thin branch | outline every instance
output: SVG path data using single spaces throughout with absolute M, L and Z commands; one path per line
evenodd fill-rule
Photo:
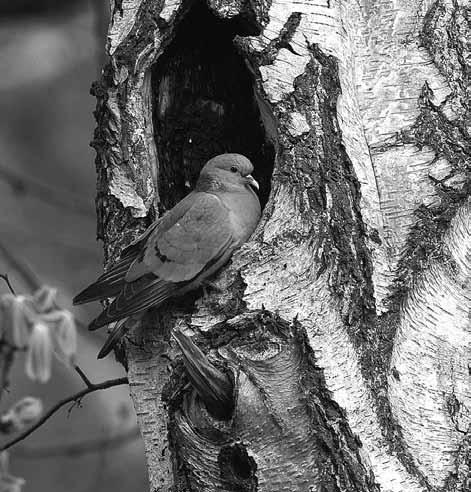
M 53 446 L 24 447 L 16 448 L 15 455 L 24 458 L 31 458 L 36 459 L 51 458 L 67 456 L 72 456 L 76 457 L 82 455 L 106 450 L 115 449 L 134 441 L 140 437 L 140 433 L 138 427 L 133 427 L 127 431 L 112 437 L 97 439 L 93 439 L 79 442 Z
M 85 384 L 88 388 L 92 388 L 93 386 L 93 384 L 89 379 L 84 372 L 78 365 L 74 365 L 74 368 L 75 370 L 79 375 Z
M 128 377 L 123 377 L 121 378 L 113 379 L 96 384 L 92 384 L 91 386 L 84 389 L 71 396 L 61 400 L 52 407 L 33 425 L 18 435 L 17 437 L 1 447 L 0 452 L 8 449 L 19 442 L 23 440 L 41 426 L 53 415 L 61 408 L 65 405 L 72 402 L 77 403 L 85 396 L 93 392 L 125 384 L 128 384 Z
M 0 180 L 8 184 L 16 194 L 28 194 L 47 204 L 63 209 L 67 209 L 75 213 L 88 217 L 95 217 L 89 203 L 83 200 L 78 194 L 74 194 L 69 191 L 63 192 L 60 187 L 53 187 L 43 182 L 4 166 L 0 166 Z
M 8 274 L 0 274 L 0 278 L 3 279 L 6 283 L 11 293 L 15 296 L 16 296 L 16 293 L 13 287 L 12 286 L 11 282 L 10 282 Z

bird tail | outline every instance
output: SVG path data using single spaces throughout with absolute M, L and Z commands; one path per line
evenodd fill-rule
M 124 257 L 109 270 L 98 278 L 97 281 L 86 288 L 73 298 L 73 305 L 81 304 L 116 296 L 122 288 L 125 275 L 131 264 L 134 260 L 136 255 L 132 254 Z
M 122 319 L 131 315 L 139 313 L 152 307 L 157 307 L 170 297 L 178 293 L 181 284 L 165 281 L 157 278 L 153 275 L 149 275 L 130 283 L 125 283 L 123 288 L 111 304 L 94 320 L 89 324 L 89 330 L 92 331 L 112 322 Z
M 96 359 L 101 359 L 107 356 L 113 349 L 117 343 L 117 342 L 121 340 L 128 330 L 127 325 L 127 317 L 126 319 L 118 321 L 108 337 L 105 343 L 98 354 Z

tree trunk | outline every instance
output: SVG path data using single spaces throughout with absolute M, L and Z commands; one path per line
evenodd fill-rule
M 218 276 L 209 297 L 198 292 L 148 315 L 116 354 L 128 369 L 132 396 L 145 443 L 151 491 L 462 491 L 471 490 L 470 411 L 471 343 L 469 279 L 471 274 L 469 178 L 470 154 L 470 6 L 457 0 L 370 3 L 303 0 L 123 0 L 112 2 L 107 48 L 111 59 L 93 90 L 98 100 L 96 119 L 98 237 L 103 240 L 108 265 L 149 223 L 188 193 L 205 161 L 220 152 L 239 152 L 253 160 L 264 212 L 256 233 Z M 183 338 L 203 381 L 199 384 L 191 374 L 191 356 L 183 356 L 169 335 L 176 326 L 194 340 Z M 230 405 L 224 409 L 204 391 L 212 383 L 225 392 Z M 196 343 L 209 359 L 197 354 Z

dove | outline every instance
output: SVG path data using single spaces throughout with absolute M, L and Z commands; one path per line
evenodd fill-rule
M 94 330 L 110 323 L 124 319 L 160 305 L 169 299 L 182 295 L 201 286 L 230 259 L 234 251 L 250 238 L 258 223 L 261 213 L 260 203 L 255 190 L 260 188 L 252 176 L 253 166 L 249 159 L 240 154 L 228 153 L 211 158 L 202 168 L 194 190 L 156 221 L 135 241 L 124 249 L 119 260 L 106 272 L 74 298 L 74 305 L 114 297 L 113 302 L 90 324 L 89 329 Z M 98 357 L 104 357 L 121 336 L 124 323 L 118 323 Z

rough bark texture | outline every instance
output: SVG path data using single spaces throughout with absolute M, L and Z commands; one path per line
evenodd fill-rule
M 213 491 L 379 490 L 397 492 L 470 490 L 470 295 L 470 91 L 470 6 L 453 0 L 399 2 L 255 0 L 124 0 L 113 4 L 108 39 L 110 61 L 93 90 L 98 99 L 96 137 L 98 184 L 98 235 L 104 242 L 107 265 L 154 218 L 173 205 L 191 188 L 205 160 L 226 151 L 243 153 L 253 160 L 265 211 L 255 234 L 217 278 L 218 290 L 201 300 L 199 292 L 147 316 L 118 354 L 129 370 L 130 387 L 146 448 L 151 490 Z M 169 335 L 175 326 L 187 332 L 234 384 L 234 410 L 227 419 L 216 419 L 195 392 Z

